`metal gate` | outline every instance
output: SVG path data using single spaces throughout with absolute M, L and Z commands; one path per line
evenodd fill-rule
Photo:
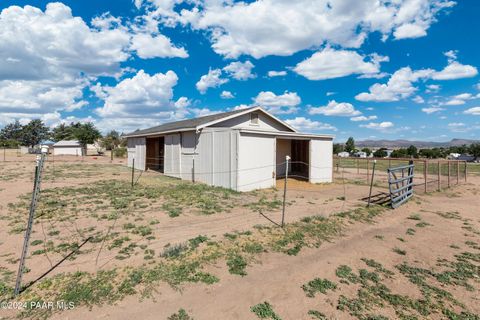
M 392 208 L 396 208 L 404 203 L 413 196 L 413 189 L 414 167 L 413 161 L 409 161 L 409 165 L 390 168 L 387 169 L 388 175 L 388 179 L 391 202 Z

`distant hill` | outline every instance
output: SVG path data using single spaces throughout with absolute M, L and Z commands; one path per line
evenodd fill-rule
M 414 141 L 406 140 L 398 139 L 400 140 L 372 140 L 356 141 L 355 144 L 358 148 L 359 147 L 380 148 L 381 147 L 393 149 L 394 148 L 406 148 L 412 145 L 416 146 L 418 148 L 448 147 L 455 146 L 467 145 L 480 142 L 480 140 L 458 139 L 452 139 L 451 141 L 445 142 L 418 141 Z

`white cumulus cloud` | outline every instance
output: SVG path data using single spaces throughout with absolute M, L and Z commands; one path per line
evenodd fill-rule
M 329 1 L 317 0 L 261 0 L 244 2 L 224 1 L 202 1 L 172 0 L 166 1 L 150 0 L 157 8 L 153 15 L 162 24 L 172 26 L 179 24 L 190 25 L 192 29 L 209 31 L 213 50 L 219 54 L 231 58 L 236 58 L 242 55 L 248 55 L 259 58 L 271 55 L 287 56 L 299 51 L 329 43 L 343 47 L 358 48 L 363 44 L 369 33 L 380 32 L 385 40 L 392 34 L 397 38 L 415 38 L 425 35 L 440 11 L 453 6 L 456 2 L 444 0 L 424 0 L 390 1 L 367 0 L 357 1 L 333 0 Z M 188 9 L 180 5 L 183 1 L 192 5 Z
M 463 112 L 464 114 L 475 115 L 480 116 L 480 107 L 473 107 L 468 109 Z
M 268 77 L 277 77 L 286 76 L 287 74 L 287 72 L 285 71 L 273 71 L 273 70 L 268 72 Z
M 347 116 L 351 117 L 360 115 L 361 113 L 360 111 L 356 110 L 352 104 L 344 102 L 338 103 L 334 100 L 331 100 L 326 106 L 316 107 L 311 107 L 308 111 L 310 115 L 321 114 L 327 116 Z
M 305 77 L 310 80 L 322 80 L 348 76 L 353 74 L 368 75 L 378 74 L 380 71 L 380 62 L 388 61 L 388 57 L 382 57 L 378 55 L 374 55 L 366 61 L 364 56 L 359 55 L 357 52 L 348 50 L 336 50 L 327 47 L 321 51 L 316 52 L 310 57 L 296 65 L 293 70 L 297 73 Z
M 228 91 L 222 91 L 222 93 L 220 95 L 221 98 L 224 99 L 233 99 L 235 97 L 232 92 Z
M 251 72 L 254 67 L 254 65 L 249 61 L 244 62 L 240 62 L 236 61 L 238 62 L 233 62 L 222 69 L 233 78 L 237 80 L 244 81 L 253 78 L 255 78 L 255 75 Z
M 378 117 L 375 115 L 371 115 L 373 116 L 358 116 L 350 118 L 350 120 L 356 122 L 363 121 L 367 121 L 376 120 Z
M 261 106 L 267 108 L 265 109 L 274 114 L 287 114 L 294 113 L 298 110 L 297 106 L 301 103 L 301 99 L 296 92 L 285 92 L 281 95 L 277 95 L 270 91 L 262 91 L 253 99 L 255 105 Z
M 199 92 L 203 94 L 210 88 L 215 88 L 220 86 L 226 83 L 230 80 L 221 77 L 222 75 L 222 70 L 220 69 L 210 69 L 208 73 L 205 75 L 201 76 L 200 80 L 196 83 L 196 87 Z
M 289 119 L 285 120 L 285 122 L 296 129 L 300 131 L 309 131 L 314 132 L 322 130 L 326 130 L 337 131 L 337 128 L 329 124 L 316 121 L 303 117 L 297 117 L 293 119 Z
M 413 83 L 421 79 L 427 79 L 434 71 L 430 69 L 425 69 L 417 71 L 413 71 L 410 67 L 405 67 L 396 71 L 390 78 L 386 84 L 382 84 L 376 83 L 369 88 L 369 92 L 360 93 L 355 98 L 360 101 L 377 101 L 388 102 L 397 101 L 409 97 L 414 94 L 417 90 Z
M 166 58 L 173 57 L 186 58 L 189 56 L 187 52 L 184 48 L 179 47 L 175 47 L 172 43 L 170 39 L 161 34 L 155 36 L 147 33 L 140 33 L 133 36 L 132 39 L 131 49 L 136 51 L 138 56 L 143 59 L 156 58 Z
M 425 108 L 421 108 L 422 112 L 429 114 L 435 113 L 441 111 L 445 110 L 445 109 L 438 107 L 427 107 Z
M 167 119 L 173 118 L 177 109 L 182 109 L 188 105 L 188 100 L 184 98 L 178 101 L 176 107 L 173 98 L 173 87 L 177 85 L 178 78 L 174 71 L 169 71 L 164 74 L 160 73 L 150 75 L 141 70 L 136 75 L 131 78 L 126 78 L 113 87 L 107 86 L 97 86 L 94 90 L 99 98 L 104 100 L 104 105 L 95 111 L 103 117 L 111 118 L 115 117 L 134 118 L 132 117 Z
M 370 129 L 382 131 L 384 131 L 394 127 L 394 125 L 391 121 L 387 121 L 385 122 L 376 123 L 372 122 L 364 125 L 360 125 L 360 127 Z

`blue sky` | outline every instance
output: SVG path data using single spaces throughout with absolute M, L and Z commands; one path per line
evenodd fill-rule
M 103 132 L 113 129 L 125 132 L 170 121 L 259 104 L 301 131 L 334 134 L 339 142 L 352 135 L 357 139 L 410 139 L 442 141 L 458 138 L 478 139 L 480 131 L 480 81 L 477 69 L 480 65 L 480 2 L 474 1 L 423 0 L 365 1 L 344 0 L 316 1 L 261 0 L 244 2 L 215 0 L 166 0 L 66 1 L 60 2 L 3 0 L 0 7 L 0 126 L 17 119 L 23 122 L 39 117 L 51 126 L 70 121 L 93 121 Z

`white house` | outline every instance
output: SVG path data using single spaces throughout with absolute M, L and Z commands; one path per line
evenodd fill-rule
M 338 157 L 345 158 L 350 157 L 350 153 L 345 151 L 340 152 L 338 153 Z
M 367 153 L 363 151 L 359 151 L 354 153 L 354 157 L 363 158 L 367 158 Z
M 312 183 L 332 182 L 332 158 L 333 136 L 300 133 L 289 125 L 259 107 L 216 114 L 198 118 L 174 122 L 143 130 L 139 130 L 125 135 L 128 142 L 128 166 L 141 170 L 153 169 L 170 176 L 192 181 L 198 181 L 239 191 L 247 191 L 256 189 L 274 187 L 277 178 L 285 175 L 285 160 L 287 155 L 291 157 L 291 165 L 289 165 L 289 174 L 298 177 L 302 177 Z
M 67 155 L 82 156 L 83 152 L 83 149 L 81 145 L 78 141 L 74 140 L 63 140 L 56 142 L 53 146 L 53 154 L 56 155 Z

